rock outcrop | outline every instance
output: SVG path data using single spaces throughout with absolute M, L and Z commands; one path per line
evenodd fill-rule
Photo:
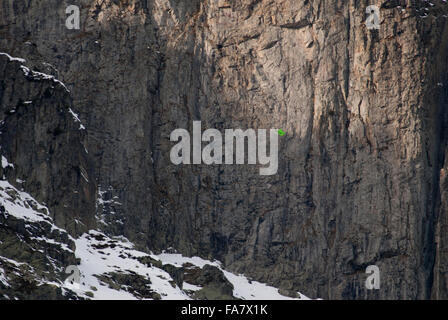
M 447 107 L 448 13 L 446 2 L 434 0 L 432 7 L 425 1 L 377 1 L 381 16 L 379 31 L 365 28 L 367 1 L 219 0 L 83 0 L 70 2 L 81 7 L 81 29 L 69 30 L 65 25 L 67 3 L 59 1 L 4 0 L 0 4 L 0 52 L 27 59 L 29 69 L 54 76 L 67 86 L 69 93 L 47 79 L 44 86 L 23 74 L 14 80 L 19 63 L 0 57 L 0 97 L 4 121 L 1 138 L 2 153 L 16 168 L 18 173 L 10 178 L 27 180 L 23 187 L 55 212 L 55 223 L 67 228 L 73 235 L 84 231 L 71 226 L 75 218 L 88 227 L 95 225 L 95 216 L 101 218 L 103 229 L 111 235 L 123 235 L 137 243 L 142 250 L 162 250 L 172 246 L 184 254 L 221 260 L 227 268 L 279 287 L 284 291 L 300 291 L 313 298 L 373 299 L 411 299 L 448 298 L 446 149 Z M 251 128 L 282 128 L 287 134 L 280 138 L 278 174 L 260 177 L 256 165 L 173 165 L 170 161 L 170 133 L 179 127 L 191 130 L 193 120 L 202 120 L 202 129 Z M 364 287 L 366 266 L 377 265 L 381 272 L 381 289 L 370 291 Z M 57 110 L 71 106 L 86 129 L 78 131 L 80 123 L 66 120 L 72 115 Z M 50 167 L 44 151 L 57 150 Z M 23 103 L 40 96 L 40 108 Z M 35 86 L 21 84 L 30 80 Z
M 31 70 L 26 66 L 26 62 L 6 54 L 0 53 L 0 122 L 0 140 L 2 159 L 2 166 L 0 173 L 4 179 L 36 196 L 37 200 L 45 203 L 49 208 L 56 224 L 67 229 L 74 235 L 79 235 L 95 226 L 94 214 L 95 210 L 96 192 L 92 161 L 84 145 L 85 129 L 74 110 L 69 92 L 63 83 L 50 75 Z

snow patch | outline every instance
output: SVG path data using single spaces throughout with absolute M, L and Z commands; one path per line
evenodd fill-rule
M 6 277 L 4 269 L 0 267 L 0 283 L 7 287 L 11 287 L 10 286 L 7 280 L 7 277 Z
M 1 159 L 2 161 L 2 168 L 5 168 L 10 167 L 14 168 L 14 166 L 11 162 L 10 164 L 6 158 L 3 155 Z
M 0 55 L 4 55 L 4 56 L 8 57 L 9 61 L 16 61 L 21 63 L 25 63 L 26 61 L 26 60 L 21 58 L 13 57 L 10 55 L 6 53 L 2 52 L 0 52 Z
M 170 283 L 172 280 L 168 273 L 155 267 L 150 267 L 140 262 L 135 258 L 147 256 L 147 254 L 133 249 L 133 244 L 129 242 L 108 237 L 102 233 L 92 230 L 75 241 L 76 243 L 76 256 L 81 259 L 81 263 L 78 267 L 81 274 L 81 282 L 78 288 L 70 288 L 80 295 L 86 297 L 86 292 L 92 292 L 92 286 L 97 289 L 94 293 L 94 299 L 105 299 L 109 300 L 122 299 L 138 299 L 134 295 L 124 290 L 116 290 L 111 288 L 106 284 L 99 280 L 97 276 L 112 273 L 137 274 L 151 281 L 150 289 L 160 294 L 163 299 L 191 299 L 178 287 L 173 287 Z
M 163 253 L 158 255 L 145 253 L 134 249 L 134 245 L 123 237 L 109 237 L 98 231 L 92 230 L 75 240 L 76 248 L 75 255 L 82 260 L 78 267 L 81 275 L 79 286 L 73 286 L 73 284 L 64 284 L 64 288 L 72 290 L 82 297 L 87 297 L 86 292 L 94 293 L 93 299 L 139 299 L 134 295 L 122 289 L 113 289 L 107 284 L 100 280 L 101 276 L 108 275 L 112 273 L 125 274 L 135 276 L 140 276 L 150 281 L 149 289 L 160 294 L 162 299 L 191 299 L 186 291 L 198 291 L 202 287 L 183 282 L 183 290 L 174 284 L 170 275 L 163 270 L 154 266 L 149 266 L 139 261 L 139 258 L 148 257 L 160 261 L 163 265 L 170 264 L 181 268 L 186 262 L 202 269 L 207 264 L 219 268 L 234 287 L 234 296 L 241 299 L 248 300 L 258 299 L 265 300 L 292 300 L 293 298 L 287 297 L 278 293 L 278 289 L 256 281 L 251 281 L 243 275 L 236 275 L 223 269 L 219 261 L 211 261 L 196 257 L 185 257 L 180 254 Z M 299 299 L 294 300 L 309 299 L 298 292 Z M 96 290 L 92 292 L 93 286 Z
M 25 75 L 26 76 L 32 77 L 35 80 L 50 80 L 62 86 L 68 93 L 70 92 L 64 83 L 54 77 L 55 76 L 49 75 L 44 73 L 31 70 L 27 67 L 23 65 L 21 65 L 21 68 L 23 72 Z
M 85 128 L 82 124 L 81 120 L 79 118 L 78 114 L 77 114 L 70 108 L 69 107 L 69 111 L 73 117 L 75 121 L 75 122 L 79 122 L 80 123 L 80 127 L 79 130 L 85 130 Z
M 8 182 L 4 180 L 0 180 L 0 204 L 4 206 L 5 210 L 5 215 L 11 215 L 18 219 L 21 219 L 32 223 L 35 222 L 44 222 L 51 225 L 51 230 L 57 230 L 63 233 L 66 233 L 66 231 L 56 226 L 49 215 L 49 211 L 47 207 L 42 205 L 30 195 L 26 192 L 20 191 Z M 73 238 L 69 236 L 69 238 L 73 240 Z
M 161 260 L 162 264 L 170 264 L 178 267 L 182 267 L 182 265 L 188 263 L 196 266 L 202 268 L 207 264 L 217 267 L 223 272 L 225 276 L 234 287 L 233 295 L 237 298 L 245 300 L 298 300 L 296 299 L 284 296 L 279 293 L 277 288 L 255 281 L 251 281 L 243 275 L 236 275 L 223 269 L 220 261 L 210 261 L 197 257 L 185 257 L 180 254 L 162 253 L 163 254 L 156 255 L 152 254 L 151 257 L 157 260 Z M 299 292 L 298 291 L 299 300 L 309 300 L 309 298 Z
M 71 253 L 73 253 L 73 250 L 70 249 L 67 245 L 68 244 L 58 242 L 52 239 L 50 239 L 42 236 L 40 237 L 31 237 L 31 240 L 42 241 L 46 242 L 47 243 L 60 246 L 62 249 Z M 49 256 L 48 258 L 50 258 Z

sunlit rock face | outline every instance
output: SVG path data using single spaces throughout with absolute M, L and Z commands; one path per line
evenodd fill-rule
M 220 0 L 88 1 L 5 1 L 0 4 L 0 51 L 27 60 L 27 68 L 59 78 L 70 91 L 67 98 L 85 129 L 78 133 L 79 122 L 72 122 L 81 147 L 69 149 L 56 163 L 69 163 L 72 158 L 88 175 L 88 184 L 81 175 L 67 174 L 65 164 L 53 172 L 40 170 L 32 159 L 14 165 L 25 173 L 35 172 L 37 182 L 53 183 L 42 172 L 70 184 L 86 184 L 80 200 L 70 200 L 67 210 L 53 199 L 68 199 L 69 190 L 30 186 L 27 191 L 54 209 L 56 225 L 68 224 L 75 218 L 92 229 L 96 224 L 111 236 L 125 235 L 142 250 L 160 250 L 172 247 L 186 255 L 197 255 L 209 260 L 218 259 L 229 269 L 281 288 L 285 292 L 301 292 L 312 298 L 363 299 L 409 299 L 448 298 L 447 273 L 446 153 L 447 65 L 447 8 L 443 1 L 433 1 L 434 7 L 423 1 L 378 1 L 381 22 L 378 30 L 365 28 L 367 1 Z M 259 175 L 259 165 L 175 165 L 170 162 L 171 132 L 181 127 L 191 132 L 194 120 L 202 122 L 202 129 L 283 129 L 286 135 L 279 137 L 278 174 L 267 176 Z M 22 148 L 9 147 L 8 161 L 25 158 L 25 149 L 36 150 L 39 140 L 24 138 Z M 376 264 L 381 272 L 381 290 L 367 290 L 365 269 Z M 80 6 L 80 30 L 66 28 L 66 8 L 70 3 Z M 5 72 L 0 85 L 1 112 L 9 110 L 9 101 L 1 98 L 11 80 Z M 30 127 L 40 117 L 29 117 L 23 124 Z M 15 86 L 11 95 L 18 97 L 24 93 Z M 82 199 L 84 206 L 81 214 L 74 209 Z M 67 228 L 74 236 L 85 229 Z

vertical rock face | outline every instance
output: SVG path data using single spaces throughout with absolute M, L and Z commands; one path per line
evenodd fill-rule
M 446 178 L 445 174 L 447 85 L 447 11 L 442 1 L 425 11 L 423 1 L 379 2 L 381 21 L 380 30 L 368 30 L 365 25 L 367 1 L 169 0 L 139 1 L 72 1 L 81 8 L 81 30 L 69 30 L 65 27 L 66 3 L 54 0 L 38 3 L 29 0 L 13 1 L 1 1 L 0 20 L 0 51 L 26 58 L 36 70 L 56 75 L 68 86 L 73 104 L 86 128 L 85 146 L 93 160 L 89 177 L 108 201 L 95 211 L 88 191 L 90 206 L 81 215 L 85 224 L 96 214 L 105 218 L 108 231 L 126 236 L 152 251 L 172 246 L 182 252 L 222 260 L 227 267 L 288 290 L 299 290 L 310 297 L 357 299 L 373 298 L 396 299 L 447 298 Z M 287 134 L 279 139 L 279 170 L 274 176 L 260 176 L 257 165 L 172 165 L 170 159 L 170 133 L 179 127 L 192 131 L 192 121 L 201 120 L 203 129 L 250 128 L 282 128 Z M 68 198 L 65 189 L 49 190 L 55 182 L 39 178 L 49 169 L 34 160 L 40 154 L 32 141 L 19 146 L 32 150 L 17 166 L 27 175 L 46 185 L 28 190 L 45 201 Z M 2 138 L 2 148 L 14 137 L 24 135 L 18 128 L 27 128 L 45 120 L 44 114 L 16 124 L 7 121 L 9 139 Z M 381 290 L 365 290 L 365 268 L 376 264 L 381 272 Z M 61 210 L 60 223 L 73 218 L 74 212 Z M 68 185 L 73 184 L 74 174 L 58 177 Z M 57 120 L 50 120 L 49 127 L 58 128 Z
M 83 145 L 85 136 L 85 130 L 73 110 L 73 105 L 68 91 L 60 81 L 49 75 L 31 70 L 25 66 L 25 61 L 0 52 L 0 144 L 1 148 L 0 187 L 0 283 L 1 299 L 58 299 L 77 298 L 72 292 L 63 291 L 56 284 L 67 277 L 63 272 L 68 265 L 76 265 L 78 261 L 74 255 L 75 243 L 65 229 L 73 235 L 79 235 L 95 227 L 95 180 L 90 181 L 93 176 L 92 161 Z
M 93 178 L 93 166 L 87 150 L 84 146 L 85 130 L 73 109 L 73 105 L 67 87 L 52 76 L 31 70 L 25 66 L 25 61 L 0 52 L 0 139 L 2 162 L 0 170 L 2 178 L 15 184 L 19 189 L 28 191 L 35 195 L 38 201 L 44 202 L 51 210 L 54 222 L 75 235 L 79 235 L 95 226 L 94 214 L 95 210 L 96 190 Z

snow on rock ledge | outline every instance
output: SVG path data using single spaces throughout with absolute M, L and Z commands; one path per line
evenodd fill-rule
M 123 237 L 117 238 L 111 238 L 100 232 L 92 230 L 76 240 L 76 256 L 82 260 L 79 269 L 81 276 L 80 286 L 75 291 L 84 298 L 105 299 L 193 299 L 198 297 L 196 293 L 203 289 L 200 285 L 188 283 L 175 278 L 183 271 L 184 275 L 180 277 L 185 279 L 189 269 L 196 273 L 207 267 L 214 267 L 222 273 L 226 279 L 233 287 L 233 297 L 239 299 L 266 299 L 270 300 L 293 299 L 279 294 L 277 289 L 255 281 L 251 281 L 242 275 L 236 275 L 222 269 L 221 263 L 217 261 L 210 261 L 195 257 L 190 258 L 177 254 L 164 253 L 157 255 L 144 253 L 134 249 L 134 245 Z M 140 284 L 138 287 L 126 283 L 126 277 L 130 280 Z M 299 293 L 298 292 L 298 299 L 309 299 Z
M 293 299 L 279 294 L 277 289 L 255 281 L 251 281 L 243 275 L 236 275 L 224 270 L 220 262 L 207 260 L 197 257 L 188 258 L 176 253 L 149 254 L 136 250 L 133 244 L 123 237 L 110 237 L 101 232 L 92 230 L 75 240 L 65 230 L 54 225 L 47 208 L 27 193 L 19 190 L 7 181 L 0 180 L 0 226 L 4 231 L 0 232 L 0 288 L 3 294 L 0 299 L 34 299 L 39 296 L 76 299 L 197 299 L 271 299 Z M 64 272 L 69 265 L 75 267 L 79 272 L 79 282 L 73 283 L 66 281 L 69 275 Z M 26 285 L 32 294 L 23 295 L 22 279 L 28 279 Z M 308 299 L 298 292 L 297 299 Z M 34 261 L 45 261 L 38 264 Z

